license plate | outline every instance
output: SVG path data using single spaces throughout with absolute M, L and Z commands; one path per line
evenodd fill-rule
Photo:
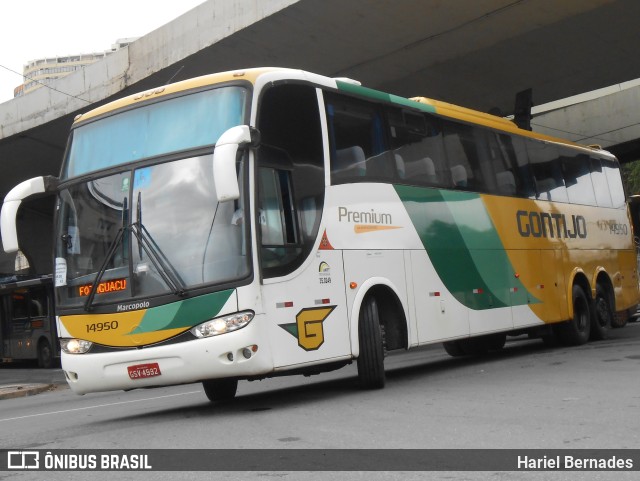
M 134 380 L 152 377 L 159 376 L 161 375 L 160 369 L 158 363 L 146 363 L 148 364 L 143 364 L 131 366 L 127 367 L 130 379 Z

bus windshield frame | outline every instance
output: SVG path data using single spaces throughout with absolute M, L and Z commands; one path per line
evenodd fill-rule
M 239 156 L 237 173 L 242 196 L 234 202 L 217 203 L 211 153 L 218 138 L 229 127 L 242 124 L 247 116 L 249 92 L 246 88 L 233 85 L 178 96 L 116 113 L 76 128 L 69 147 L 58 197 L 55 242 L 55 281 L 56 299 L 60 309 L 113 310 L 112 305 L 153 298 L 152 304 L 162 304 L 187 295 L 193 290 L 222 289 L 248 280 L 252 273 L 248 225 L 244 223 L 248 179 L 245 154 Z M 124 132 L 121 125 L 129 125 L 129 131 Z M 82 155 L 95 156 L 86 161 Z M 68 179 L 70 173 L 80 178 Z

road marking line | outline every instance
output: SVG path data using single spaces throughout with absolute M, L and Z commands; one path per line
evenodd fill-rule
M 148 401 L 179 396 L 202 393 L 202 391 L 193 391 L 191 392 L 181 393 L 156 397 L 128 401 L 124 401 L 106 404 L 97 405 L 71 409 L 52 412 L 41 413 L 10 418 L 0 419 L 0 422 L 2 422 L 23 419 L 41 416 L 58 414 L 78 411 L 98 408 L 132 403 Z

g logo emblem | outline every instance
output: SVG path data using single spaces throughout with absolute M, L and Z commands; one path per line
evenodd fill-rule
M 322 306 L 324 307 L 302 309 L 296 316 L 296 323 L 286 324 L 280 324 L 282 328 L 298 339 L 298 346 L 307 351 L 313 351 L 319 349 L 324 342 L 324 336 L 323 323 L 336 306 Z

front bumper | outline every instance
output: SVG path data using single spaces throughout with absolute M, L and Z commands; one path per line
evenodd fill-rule
M 131 349 L 115 352 L 104 353 L 70 354 L 62 353 L 62 366 L 70 388 L 78 394 L 117 390 L 125 390 L 191 383 L 213 378 L 239 378 L 265 375 L 273 371 L 273 362 L 269 346 L 253 321 L 251 324 L 240 330 L 218 336 L 140 349 Z M 131 379 L 128 370 L 129 366 L 157 363 L 160 371 L 160 376 Z M 247 359 L 243 351 L 257 345 L 257 350 Z

